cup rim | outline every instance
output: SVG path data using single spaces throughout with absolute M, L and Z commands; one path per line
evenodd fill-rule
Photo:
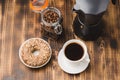
M 66 59 L 71 62 L 78 62 L 83 60 L 86 56 L 87 52 L 87 48 L 84 42 L 80 40 L 76 39 L 73 39 L 69 40 L 66 42 L 65 43 L 63 46 L 62 50 Z M 77 60 L 71 60 L 65 56 L 65 48 L 70 44 L 72 43 L 78 43 L 78 45 L 79 45 L 83 48 L 84 52 L 82 58 L 81 58 Z

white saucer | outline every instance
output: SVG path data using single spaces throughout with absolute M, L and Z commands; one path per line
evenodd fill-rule
M 65 61 L 64 56 L 61 50 L 58 55 L 58 63 L 62 70 L 70 74 L 77 74 L 82 72 L 88 67 L 89 63 L 83 63 L 85 64 L 80 63 L 80 64 L 76 66 L 74 65 L 72 65 Z M 90 57 L 88 56 L 87 56 L 88 58 Z M 81 67 L 81 65 L 82 65 L 82 66 Z

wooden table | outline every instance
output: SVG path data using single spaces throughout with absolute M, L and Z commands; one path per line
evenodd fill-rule
M 75 36 L 72 29 L 72 24 L 74 17 L 75 14 L 72 13 L 72 8 L 75 2 L 74 0 L 49 0 L 50 6 L 52 6 L 56 7 L 60 10 L 61 10 L 63 17 L 63 25 L 65 30 L 65 34 L 62 39 L 61 39 L 57 41 L 49 39 L 50 38 L 46 39 L 49 43 L 52 48 L 53 53 L 50 61 L 45 67 L 38 69 L 31 69 L 26 67 L 21 63 L 19 59 L 18 52 L 20 45 L 26 40 L 30 38 L 37 37 L 42 37 L 41 33 L 40 20 L 40 14 L 35 13 L 30 10 L 29 8 L 29 4 L 28 4 L 30 0 L 0 0 L 0 80 L 120 80 L 120 29 L 120 0 L 117 0 L 117 4 L 115 7 L 110 1 L 110 3 L 106 12 L 103 18 L 104 19 L 106 28 L 105 27 L 104 32 L 102 36 L 100 37 L 95 41 L 83 41 L 85 42 L 87 46 L 91 61 L 89 66 L 86 71 L 76 75 L 72 75 L 68 74 L 61 70 L 61 69 L 58 64 L 58 53 L 59 51 L 62 47 L 65 42 L 70 39 L 74 39 L 75 38 L 80 39 Z

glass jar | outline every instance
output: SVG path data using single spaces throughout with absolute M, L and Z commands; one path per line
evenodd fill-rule
M 62 24 L 61 26 L 62 22 L 62 17 L 61 13 L 57 8 L 53 7 L 49 7 L 45 9 L 41 12 L 41 23 L 42 27 L 44 30 L 44 31 L 48 33 L 47 36 L 49 36 L 53 38 L 58 38 L 62 33 L 63 29 L 62 28 Z

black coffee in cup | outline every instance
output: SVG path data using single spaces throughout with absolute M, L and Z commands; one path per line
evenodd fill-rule
M 84 51 L 82 47 L 82 46 L 77 43 L 71 43 L 67 45 L 65 49 L 65 56 L 69 59 L 75 61 L 81 59 L 83 57 Z

